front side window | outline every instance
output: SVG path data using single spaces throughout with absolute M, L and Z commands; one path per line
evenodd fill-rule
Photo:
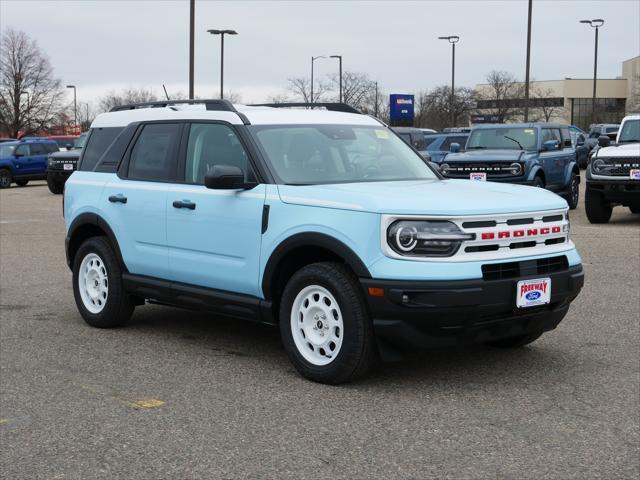
M 150 124 L 144 126 L 131 152 L 128 173 L 128 178 L 135 179 L 157 181 L 167 181 L 175 177 L 176 157 L 176 147 L 180 136 L 182 124 Z
M 82 171 L 90 171 L 94 169 L 98 161 L 116 138 L 122 131 L 124 127 L 108 127 L 104 128 L 93 128 L 89 138 L 78 169 Z
M 537 136 L 535 128 L 514 127 L 516 128 L 483 128 L 472 131 L 466 145 L 466 150 L 479 149 L 504 149 L 527 150 L 535 150 L 537 147 Z
M 276 125 L 272 126 L 253 126 L 249 128 L 279 181 L 288 184 L 314 184 L 433 179 L 438 178 L 420 156 L 411 149 L 404 141 L 384 127 L 370 126 L 326 125 Z
M 16 156 L 30 156 L 30 149 L 29 145 L 21 145 L 16 148 L 15 153 Z
M 556 129 L 545 128 L 541 130 L 541 143 L 543 146 L 545 142 L 550 141 L 554 141 L 558 142 L 558 145 L 561 145 L 561 141 L 560 130 Z
M 239 167 L 246 175 L 248 171 L 248 157 L 235 132 L 228 125 L 209 123 L 204 124 L 194 124 L 190 126 L 185 169 L 185 182 L 203 185 L 205 176 L 209 169 L 216 165 L 225 165 Z
M 640 119 L 634 119 L 625 121 L 620 132 L 619 143 L 632 142 L 640 142 Z

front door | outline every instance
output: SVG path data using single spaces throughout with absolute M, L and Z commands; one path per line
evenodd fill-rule
M 181 185 L 174 185 L 170 188 L 166 203 L 167 219 L 167 234 L 171 279 L 178 282 L 256 296 L 260 296 L 259 279 L 262 215 L 266 192 L 265 185 L 259 185 L 250 190 L 215 190 L 204 187 L 204 176 L 213 165 L 229 165 L 239 167 L 248 178 L 253 176 L 247 153 L 233 127 L 224 123 L 193 123 L 189 127 L 183 164 L 179 173 L 185 182 Z

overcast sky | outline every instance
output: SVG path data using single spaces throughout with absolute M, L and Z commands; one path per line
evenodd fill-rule
M 472 86 L 483 81 L 490 70 L 506 70 L 524 78 L 527 22 L 527 0 L 479 1 L 418 1 L 414 2 L 352 1 L 330 2 L 298 1 L 216 1 L 196 0 L 196 95 L 216 98 L 219 86 L 220 39 L 205 32 L 211 28 L 235 28 L 240 35 L 225 39 L 225 88 L 241 94 L 244 102 L 264 101 L 285 90 L 288 77 L 310 76 L 310 56 L 343 54 L 344 69 L 368 73 L 388 93 L 411 93 L 450 82 L 451 48 L 437 36 L 460 35 L 456 50 L 456 85 Z M 189 1 L 124 1 L 0 0 L 0 29 L 13 28 L 23 30 L 38 42 L 50 58 L 62 82 L 77 84 L 79 101 L 90 101 L 110 90 L 130 86 L 148 86 L 161 95 L 163 82 L 171 92 L 188 92 L 188 49 Z M 621 75 L 621 61 L 640 54 L 640 1 L 534 0 L 531 75 L 538 80 L 592 77 L 594 32 L 589 26 L 577 23 L 581 19 L 604 18 L 606 22 L 600 33 L 598 77 L 611 79 Z M 337 59 L 315 61 L 317 77 L 337 71 Z

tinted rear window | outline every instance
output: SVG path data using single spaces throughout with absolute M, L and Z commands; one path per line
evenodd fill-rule
M 83 151 L 83 155 L 78 170 L 85 171 L 92 171 L 100 158 L 118 135 L 123 129 L 123 127 L 108 127 L 106 128 L 97 128 L 93 129 L 89 138 L 86 146 Z

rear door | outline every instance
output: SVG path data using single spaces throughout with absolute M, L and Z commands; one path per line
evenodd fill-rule
M 250 190 L 215 190 L 204 187 L 204 177 L 208 170 L 216 165 L 227 165 L 239 167 L 245 174 L 245 178 L 255 178 L 247 150 L 233 126 L 221 122 L 191 123 L 186 133 L 180 170 L 183 184 L 171 186 L 166 203 L 170 274 L 172 280 L 183 283 L 256 296 L 260 296 L 259 279 L 260 248 L 262 235 L 262 219 L 265 200 L 265 185 L 261 184 Z
M 31 160 L 34 174 L 42 174 L 46 173 L 47 165 L 47 160 L 49 152 L 44 144 L 38 143 L 34 143 L 30 145 L 31 147 Z
M 171 182 L 175 181 L 178 159 L 178 147 L 183 127 L 182 123 L 161 123 L 142 124 L 139 128 L 137 134 L 126 153 L 119 171 L 105 187 L 101 204 L 117 237 L 126 266 L 131 273 L 163 279 L 168 279 L 168 261 L 166 219 L 166 198 Z

